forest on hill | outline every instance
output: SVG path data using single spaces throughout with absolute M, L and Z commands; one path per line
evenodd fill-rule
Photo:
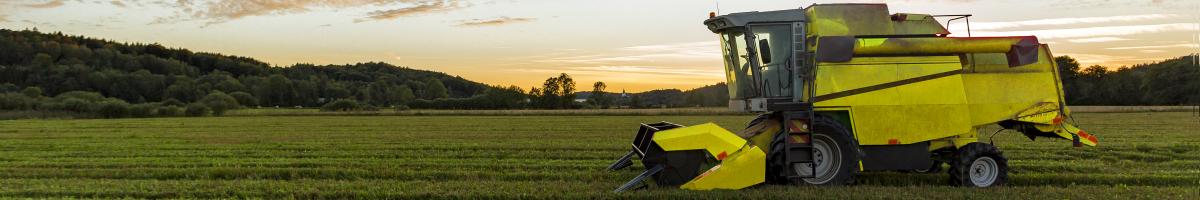
M 201 102 L 214 93 L 217 99 L 236 99 L 237 105 L 223 105 L 231 109 L 252 106 L 277 107 L 318 107 L 340 99 L 352 100 L 364 108 L 403 106 L 416 101 L 449 98 L 473 98 L 491 93 L 512 92 L 515 87 L 491 86 L 438 72 L 414 69 L 376 62 L 339 65 L 298 64 L 290 66 L 275 66 L 250 58 L 192 51 L 180 48 L 171 48 L 156 44 L 130 44 L 58 33 L 43 33 L 33 30 L 16 31 L 0 29 L 0 93 L 6 98 L 0 99 L 0 110 L 28 110 L 73 112 L 98 111 L 101 104 L 152 104 L 185 108 Z M 59 105 L 71 99 L 78 108 L 72 109 Z M 512 103 L 524 99 L 508 99 Z M 116 113 L 126 117 L 129 113 Z

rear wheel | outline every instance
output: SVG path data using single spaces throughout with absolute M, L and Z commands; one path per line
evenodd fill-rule
M 1008 170 L 1007 161 L 1000 150 L 990 144 L 982 143 L 971 143 L 961 147 L 953 160 L 952 160 L 949 172 L 951 180 L 951 184 L 956 186 L 979 187 L 987 187 L 1003 185 L 1007 182 L 1007 174 Z

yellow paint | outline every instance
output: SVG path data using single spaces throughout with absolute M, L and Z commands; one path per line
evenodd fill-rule
M 964 65 L 959 56 L 885 57 L 855 57 L 850 62 L 836 63 L 819 63 L 817 70 L 816 95 L 820 96 L 951 71 L 962 71 L 962 74 L 948 76 L 886 88 L 849 96 L 824 100 L 816 103 L 816 107 L 850 107 L 854 134 L 861 145 L 889 145 L 893 140 L 901 144 L 909 144 L 930 141 L 939 141 L 935 147 L 961 146 L 978 140 L 977 128 L 1007 120 L 1025 121 L 1044 125 L 1037 126 L 1043 131 L 1055 133 L 1065 139 L 1073 139 L 1078 133 L 1071 124 L 1053 125 L 1052 120 L 1059 115 L 1068 116 L 1069 112 L 1060 112 L 1061 91 L 1054 64 L 1046 48 L 1042 47 L 1038 62 L 1029 65 L 1009 67 L 1002 53 L 965 54 L 969 62 Z M 884 39 L 860 40 L 860 46 L 882 45 L 879 41 Z M 982 43 L 1003 43 L 989 40 L 978 40 Z M 1094 145 L 1091 141 L 1084 139 L 1083 144 Z
M 698 190 L 721 189 L 739 189 L 762 183 L 765 179 L 765 165 L 766 153 L 758 147 L 749 144 L 748 141 L 712 123 L 708 123 L 699 125 L 672 129 L 656 133 L 652 140 L 665 150 L 670 151 L 690 150 L 703 149 L 710 153 L 714 158 L 720 158 L 722 154 L 727 154 L 722 161 L 708 171 L 681 186 L 681 188 Z
M 903 55 L 926 54 L 949 54 L 972 53 L 1005 53 L 1009 51 L 1013 45 L 1026 38 L 1016 37 L 972 38 L 932 37 L 925 37 L 923 38 L 863 38 L 857 39 L 856 46 L 854 50 L 854 55 Z
M 895 140 L 902 144 L 910 144 L 958 135 L 970 130 L 971 126 L 968 116 L 969 109 L 963 87 L 961 74 L 944 77 L 818 102 L 817 107 L 851 107 L 854 132 L 861 145 L 888 145 L 890 141 Z M 821 63 L 818 68 L 817 91 L 818 96 L 929 75 L 959 70 L 962 66 L 957 56 L 927 56 L 925 57 L 857 57 L 846 63 Z
M 755 185 L 764 182 L 765 178 L 765 165 L 766 155 L 764 151 L 755 146 L 746 145 L 739 151 L 729 156 L 718 165 L 711 168 L 697 177 L 681 186 L 682 189 L 700 190 L 723 189 L 739 189 Z
M 707 151 L 715 157 L 723 152 L 730 153 L 736 151 L 746 144 L 746 140 L 729 131 L 724 129 L 713 123 L 704 123 L 706 124 L 671 129 L 655 133 L 652 139 L 655 142 L 666 151 L 673 151 L 703 149 Z

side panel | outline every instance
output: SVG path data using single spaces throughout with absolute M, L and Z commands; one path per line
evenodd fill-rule
M 911 144 L 958 135 L 971 130 L 971 121 L 968 117 L 970 111 L 963 88 L 961 71 L 962 65 L 958 56 L 927 56 L 923 57 L 857 57 L 847 63 L 821 63 L 818 68 L 816 107 L 850 107 L 855 133 L 861 145 Z

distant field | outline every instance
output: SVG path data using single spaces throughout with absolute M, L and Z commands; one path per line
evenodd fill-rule
M 1078 124 L 1101 139 L 1099 148 L 1073 148 L 1068 142 L 1053 140 L 1031 141 L 1014 132 L 1000 133 L 995 142 L 1011 160 L 1012 172 L 1009 186 L 984 189 L 948 187 L 945 174 L 866 173 L 860 176 L 860 184 L 849 187 L 765 186 L 736 191 L 691 191 L 660 189 L 614 194 L 609 191 L 640 172 L 640 164 L 618 173 L 604 171 L 605 165 L 625 152 L 637 123 L 665 120 L 688 125 L 712 121 L 728 128 L 740 128 L 752 115 L 696 116 L 301 116 L 122 119 L 106 120 L 0 120 L 0 198 L 491 198 L 669 198 L 770 199 L 793 198 L 811 199 L 882 198 L 975 199 L 1196 199 L 1200 194 L 1200 117 L 1188 112 L 1157 112 L 1153 113 L 1077 113 Z

